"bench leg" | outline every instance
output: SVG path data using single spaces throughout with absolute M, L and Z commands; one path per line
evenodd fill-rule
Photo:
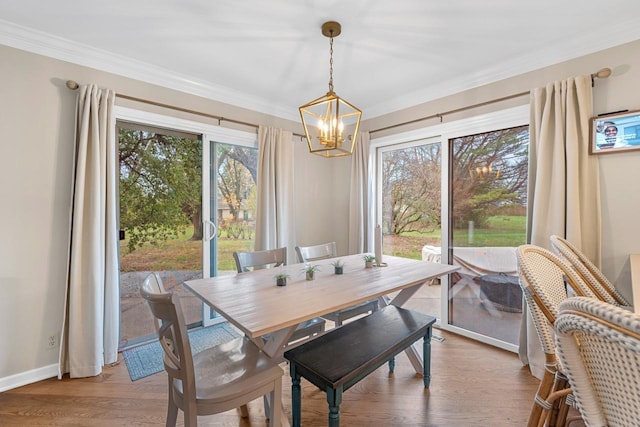
M 426 334 L 423 339 L 423 380 L 425 388 L 429 388 L 431 376 L 430 373 L 431 349 L 432 328 L 429 327 Z
M 339 409 L 341 402 L 343 389 L 340 387 L 336 389 L 327 388 L 326 392 L 327 394 L 327 400 L 329 405 L 328 424 L 329 427 L 340 427 L 340 414 Z
M 301 376 L 296 372 L 294 363 L 290 363 L 290 374 L 292 382 L 292 421 L 293 427 L 301 427 Z
M 393 373 L 395 368 L 395 357 L 389 359 L 388 363 L 389 369 L 390 372 Z

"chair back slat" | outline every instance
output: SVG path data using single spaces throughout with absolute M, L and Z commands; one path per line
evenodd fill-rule
M 304 263 L 323 259 L 332 258 L 337 256 L 336 243 L 334 242 L 330 242 L 312 246 L 296 246 L 295 248 L 298 258 L 299 262 Z
M 236 265 L 238 273 L 246 272 L 252 269 L 260 269 L 273 267 L 277 267 L 281 265 L 286 265 L 287 255 L 287 248 L 285 247 L 275 249 L 247 252 L 234 252 L 233 255 Z

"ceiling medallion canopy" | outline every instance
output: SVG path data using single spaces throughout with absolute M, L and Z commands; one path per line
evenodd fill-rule
M 359 128 L 362 111 L 334 93 L 333 78 L 333 39 L 341 33 L 341 26 L 338 22 L 330 21 L 322 24 L 322 34 L 330 39 L 330 67 L 329 90 L 326 94 L 300 107 L 299 109 L 310 152 L 327 158 L 343 156 L 352 154 L 357 133 Z

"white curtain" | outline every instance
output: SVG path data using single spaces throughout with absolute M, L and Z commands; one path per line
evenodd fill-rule
M 553 234 L 563 236 L 578 246 L 595 264 L 600 265 L 601 236 L 599 174 L 597 159 L 589 154 L 590 135 L 589 131 L 592 114 L 591 76 L 579 76 L 562 81 L 557 81 L 532 91 L 530 101 L 530 141 L 528 191 L 528 220 L 527 239 L 532 244 L 550 249 L 549 237 Z M 520 357 L 524 364 L 529 363 L 532 374 L 538 378 L 542 377 L 544 358 L 531 318 L 525 314 L 520 339 Z
M 100 89 L 95 85 L 80 86 L 77 99 L 76 114 L 74 177 L 72 196 L 70 248 L 65 306 L 59 361 L 59 377 L 68 372 L 72 378 L 94 376 L 100 374 L 104 365 L 117 361 L 119 326 L 118 232 L 117 228 L 116 147 L 114 105 L 115 95 L 113 91 Z
M 294 171 L 292 133 L 281 129 L 260 126 L 258 132 L 259 153 L 258 157 L 257 208 L 255 250 L 273 249 L 280 247 L 295 248 L 295 229 L 293 195 L 294 189 Z M 295 263 L 295 254 L 293 250 L 287 250 L 288 263 Z
M 372 180 L 370 174 L 371 169 L 369 164 L 370 156 L 370 136 L 369 132 L 360 132 L 357 137 L 352 158 L 351 178 L 350 183 L 349 226 L 349 253 L 354 254 L 362 253 L 374 250 L 371 246 L 371 236 L 373 232 L 373 216 L 373 210 L 370 204 L 371 200 Z

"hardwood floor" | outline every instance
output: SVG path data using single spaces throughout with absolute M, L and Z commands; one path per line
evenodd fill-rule
M 342 426 L 525 426 L 538 383 L 521 364 L 517 355 L 436 329 L 434 333 L 446 338 L 444 342 L 432 341 L 432 379 L 430 389 L 424 390 L 421 378 L 417 378 L 405 354 L 398 356 L 395 375 L 389 376 L 387 367 L 383 366 L 344 394 L 341 410 Z M 14 389 L 0 394 L 0 426 L 164 426 L 167 395 L 166 376 L 164 372 L 133 382 L 129 378 L 125 363 L 121 361 L 117 365 L 105 368 L 103 374 L 95 378 L 64 380 L 51 379 Z M 308 383 L 303 383 L 302 426 L 327 426 L 327 407 L 325 394 Z M 250 416 L 243 420 L 237 411 L 206 417 L 199 417 L 199 426 L 267 426 L 261 399 L 249 404 Z M 290 420 L 290 383 L 287 366 L 283 364 L 285 372 L 283 388 L 285 410 Z M 177 423 L 182 426 L 182 412 Z

